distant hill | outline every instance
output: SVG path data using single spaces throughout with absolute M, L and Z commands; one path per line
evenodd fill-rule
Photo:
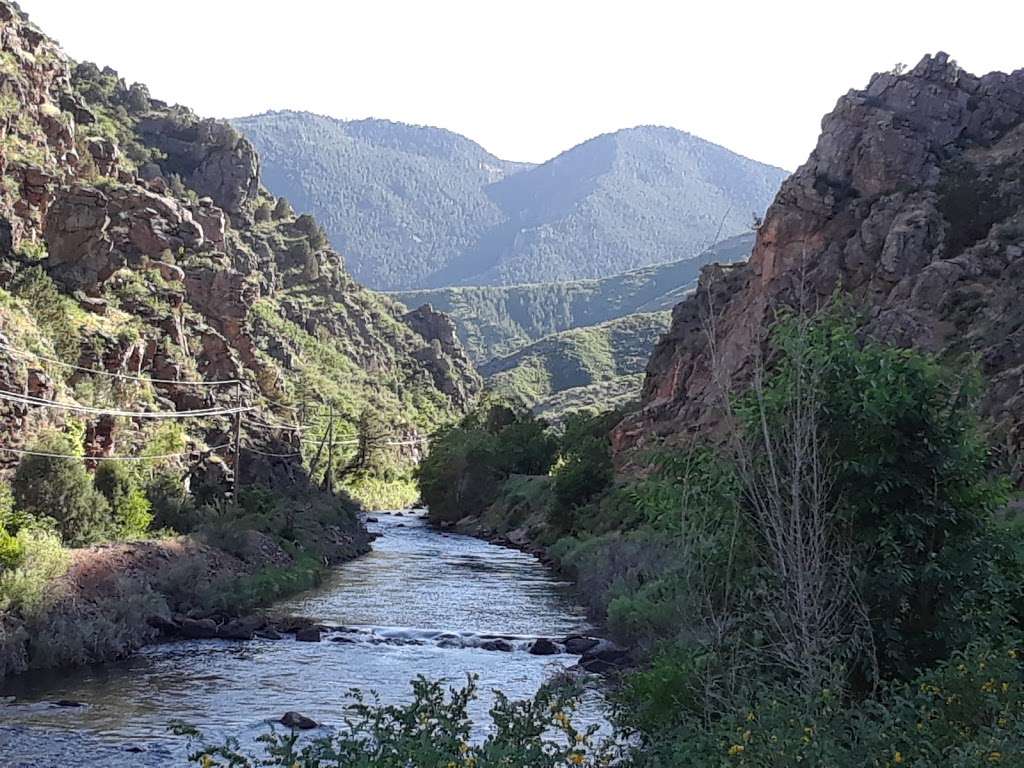
M 754 161 L 670 127 L 638 127 L 598 136 L 538 166 L 501 160 L 463 136 L 442 129 L 375 120 L 349 122 L 302 112 L 274 112 L 233 120 L 260 151 L 265 182 L 272 191 L 289 199 L 298 210 L 314 213 L 358 279 L 380 290 L 400 290 L 458 285 L 495 285 L 597 278 L 699 252 L 711 242 L 746 230 L 753 216 L 764 212 L 787 172 Z
M 508 286 L 457 287 L 396 293 L 395 297 L 412 309 L 427 304 L 452 316 L 464 347 L 475 361 L 483 363 L 497 356 L 509 355 L 519 348 L 550 334 L 573 328 L 593 325 L 632 314 L 671 309 L 696 283 L 701 267 L 712 262 L 731 263 L 744 260 L 750 255 L 754 240 L 754 232 L 747 232 L 717 244 L 696 257 L 643 268 L 601 279 Z
M 578 328 L 550 335 L 520 349 L 508 356 L 496 358 L 479 367 L 489 388 L 540 412 L 561 412 L 590 405 L 613 408 L 624 400 L 639 397 L 643 371 L 651 352 L 661 335 L 671 324 L 671 312 L 659 312 L 634 314 L 590 327 Z

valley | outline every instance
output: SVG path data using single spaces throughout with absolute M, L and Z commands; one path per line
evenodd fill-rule
M 618 32 L 638 14 L 618 13 L 607 41 L 590 36 L 609 21 L 597 6 L 569 25 L 557 9 L 446 15 L 444 5 L 411 11 L 386 28 L 359 24 L 375 8 L 300 5 L 270 14 L 208 6 L 189 36 L 205 67 L 158 49 L 123 6 L 87 44 L 60 18 L 48 17 L 81 47 L 153 72 L 168 94 L 190 93 L 239 119 L 207 118 L 104 65 L 74 58 L 15 1 L 0 1 L 0 765 L 21 768 L 197 766 L 201 768 L 903 768 L 1021 766 L 1024 748 L 1024 310 L 1024 70 L 974 75 L 941 51 L 872 75 L 863 52 L 816 59 L 798 85 L 781 65 L 815 50 L 781 5 L 750 27 L 658 49 L 655 23 L 635 40 Z M 829 102 L 815 145 L 792 174 L 677 128 L 648 124 L 659 115 L 682 116 L 758 147 L 798 129 L 800 106 Z M 549 147 L 528 162 L 506 161 L 460 133 L 426 124 L 317 115 L 340 94 L 353 105 L 393 104 L 396 116 L 462 115 L 448 125 L 487 126 L 499 110 L 506 146 Z M 523 19 L 529 58 L 497 55 Z M 750 80 L 753 64 L 773 84 L 771 115 Z M 973 16 L 939 25 L 963 43 Z M 838 59 L 864 73 L 835 89 Z M 350 53 L 370 42 L 373 66 L 352 67 Z M 330 66 L 312 43 L 331 28 Z M 701 49 L 700 67 L 666 68 Z M 897 42 L 931 33 L 907 27 Z

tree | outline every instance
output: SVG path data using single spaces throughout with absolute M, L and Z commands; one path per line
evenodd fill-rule
M 585 411 L 579 411 L 568 415 L 560 449 L 561 462 L 554 472 L 555 505 L 553 510 L 555 521 L 562 530 L 571 530 L 574 526 L 573 513 L 576 508 L 586 503 L 608 488 L 614 475 L 609 434 L 612 426 L 620 419 L 616 412 L 608 412 L 596 415 Z
M 109 534 L 111 526 L 111 511 L 106 498 L 97 491 L 88 472 L 80 460 L 27 455 L 19 463 L 12 482 L 15 503 L 18 509 L 38 519 L 52 519 L 65 543 L 74 546 L 86 545 Z M 68 455 L 79 453 L 80 449 L 64 434 L 53 431 L 42 434 L 28 449 L 35 452 Z
M 111 461 L 103 461 L 97 468 L 94 479 L 95 487 L 106 499 L 111 509 L 113 533 L 120 538 L 143 535 L 148 529 L 153 519 L 150 509 L 150 503 L 145 494 L 124 464 Z

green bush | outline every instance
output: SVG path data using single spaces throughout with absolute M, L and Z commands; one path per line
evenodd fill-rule
M 107 461 L 103 461 L 97 468 L 94 479 L 96 489 L 107 499 L 112 515 L 112 534 L 119 538 L 129 538 L 142 536 L 147 532 L 153 520 L 153 516 L 150 511 L 150 503 L 134 476 L 122 463 Z
M 78 546 L 90 543 L 106 536 L 111 532 L 111 512 L 106 498 L 94 488 L 92 478 L 79 460 L 27 455 L 19 462 L 12 484 L 17 509 L 39 519 L 52 519 L 65 544 Z M 29 446 L 31 450 L 44 453 L 75 454 L 82 449 L 65 435 L 52 431 L 43 434 Z
M 15 611 L 23 616 L 32 616 L 38 611 L 42 604 L 48 586 L 57 578 L 65 573 L 70 561 L 67 553 L 61 545 L 60 539 L 53 533 L 42 529 L 26 527 L 19 530 L 15 537 L 18 553 L 16 565 L 0 572 L 0 612 Z
M 192 497 L 188 492 L 181 477 L 177 473 L 159 472 L 146 485 L 145 494 L 153 515 L 152 527 L 156 529 L 167 529 L 180 533 L 189 533 L 196 529 L 202 521 L 202 517 Z
M 473 724 L 466 710 L 476 695 L 476 680 L 471 677 L 465 688 L 445 690 L 441 684 L 421 677 L 412 682 L 414 700 L 406 705 L 384 706 L 356 691 L 344 723 L 334 734 L 301 742 L 296 734 L 267 733 L 261 739 L 260 755 L 244 752 L 236 741 L 202 747 L 192 753 L 191 762 L 204 768 L 274 766 L 285 768 L 317 768 L 330 765 L 353 768 L 592 768 L 609 765 L 615 754 L 613 747 L 597 740 L 596 727 L 580 730 L 571 723 L 576 701 L 571 694 L 545 687 L 532 700 L 511 701 L 500 694 L 490 712 L 491 726 L 484 741 L 475 744 L 471 739 Z M 195 729 L 179 725 L 179 731 L 201 739 Z
M 771 427 L 792 384 L 799 355 L 816 374 L 815 395 L 820 403 L 821 433 L 835 469 L 833 496 L 842 507 L 849 530 L 858 591 L 868 607 L 881 669 L 884 675 L 912 676 L 917 668 L 943 658 L 972 638 L 973 628 L 961 620 L 960 597 L 982 591 L 997 574 L 993 569 L 991 530 L 995 511 L 1007 502 L 1006 480 L 991 473 L 992 464 L 976 413 L 980 384 L 971 366 L 947 367 L 932 355 L 858 339 L 855 318 L 842 308 L 820 315 L 802 331 L 798 318 L 783 319 L 772 334 L 772 342 L 781 353 L 763 394 Z M 761 428 L 751 397 L 740 408 L 752 430 Z
M 502 477 L 497 467 L 499 454 L 498 443 L 494 435 L 472 427 L 457 426 L 443 430 L 431 440 L 430 450 L 419 466 L 417 474 L 422 499 L 429 507 L 432 518 L 444 521 L 454 521 L 471 514 L 479 514 L 496 499 Z
M 555 504 L 552 521 L 560 529 L 570 531 L 576 526 L 574 510 L 604 492 L 611 484 L 614 474 L 611 452 L 610 429 L 618 420 L 618 415 L 613 412 L 593 415 L 583 411 L 568 415 L 565 424 L 565 432 L 561 442 L 561 462 L 554 471 L 554 484 Z

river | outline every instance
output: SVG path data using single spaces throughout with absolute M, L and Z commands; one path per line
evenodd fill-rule
M 571 655 L 535 656 L 525 651 L 529 638 L 563 636 L 591 629 L 569 586 L 528 555 L 469 537 L 437 532 L 417 516 L 381 515 L 367 527 L 380 533 L 371 553 L 338 567 L 320 588 L 277 606 L 284 612 L 312 616 L 325 623 L 351 628 L 353 642 L 302 643 L 289 638 L 282 640 L 176 642 L 149 646 L 126 661 L 55 674 L 32 674 L 9 683 L 3 693 L 12 698 L 0 706 L 0 765 L 39 768 L 101 765 L 114 768 L 182 765 L 185 741 L 168 733 L 168 723 L 175 719 L 198 726 L 214 742 L 234 734 L 247 743 L 288 710 L 299 711 L 328 726 L 341 721 L 350 688 L 376 691 L 385 704 L 410 700 L 409 680 L 419 674 L 460 685 L 468 673 L 479 674 L 481 697 L 471 708 L 477 719 L 487 713 L 496 687 L 515 699 L 531 696 L 546 679 L 578 660 Z M 511 636 L 512 653 L 481 649 L 482 634 Z M 599 718 L 600 702 L 596 695 L 585 700 L 583 718 Z M 60 700 L 83 702 L 81 707 L 56 707 Z

